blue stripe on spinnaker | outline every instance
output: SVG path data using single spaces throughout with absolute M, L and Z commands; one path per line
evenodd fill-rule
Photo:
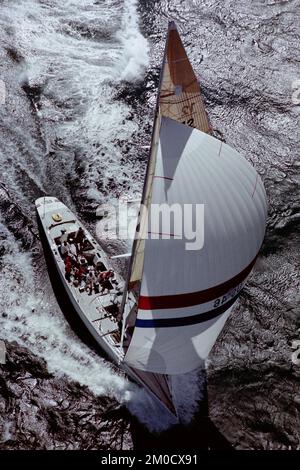
M 154 319 L 146 319 L 148 320 L 140 319 L 136 319 L 135 327 L 146 328 L 160 328 L 175 327 L 184 326 L 202 323 L 210 320 L 215 318 L 225 312 L 238 298 L 239 294 L 238 294 L 230 300 L 230 301 L 223 305 L 210 311 L 191 316 L 185 317 L 176 318 Z

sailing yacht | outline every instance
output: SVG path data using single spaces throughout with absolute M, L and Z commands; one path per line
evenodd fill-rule
M 266 195 L 261 179 L 253 167 L 230 146 L 214 137 L 204 106 L 198 81 L 189 60 L 174 22 L 169 22 L 154 120 L 151 147 L 146 173 L 139 217 L 126 281 L 112 270 L 111 261 L 103 249 L 72 212 L 55 197 L 41 197 L 36 202 L 39 225 L 47 255 L 51 256 L 59 279 L 76 312 L 101 347 L 130 377 L 149 391 L 176 416 L 176 410 L 172 393 L 172 376 L 196 369 L 203 364 L 223 327 L 254 265 L 264 238 L 267 212 Z M 204 206 L 203 245 L 199 250 L 187 249 L 188 236 L 175 234 L 176 227 L 166 235 L 160 227 L 153 232 L 150 207 L 155 204 L 190 206 L 192 216 L 197 204 Z M 73 247 L 73 259 L 77 267 L 67 271 L 63 247 L 66 243 Z M 91 272 L 100 279 L 100 285 L 87 286 L 86 277 Z M 78 242 L 79 228 L 83 235 Z M 77 276 L 79 268 L 83 274 Z M 102 277 L 106 282 L 101 286 Z

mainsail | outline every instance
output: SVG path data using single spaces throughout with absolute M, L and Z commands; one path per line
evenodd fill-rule
M 266 197 L 262 182 L 253 167 L 233 149 L 210 135 L 210 126 L 204 109 L 199 86 L 192 68 L 188 60 L 174 23 L 169 26 L 151 149 L 142 202 L 147 209 L 155 205 L 187 207 L 189 220 L 196 220 L 198 206 L 204 207 L 204 224 L 199 230 L 203 230 L 204 244 L 196 249 L 191 248 L 190 233 L 180 232 L 175 222 L 170 224 L 167 234 L 163 221 L 154 227 L 151 211 L 142 213 L 140 219 L 139 236 L 135 242 L 129 279 L 129 287 L 139 282 L 139 296 L 133 332 L 125 357 L 125 363 L 137 369 L 158 374 L 178 374 L 187 372 L 200 366 L 209 353 L 230 313 L 231 308 L 253 267 L 264 237 L 266 220 Z
M 159 89 L 152 136 L 152 141 L 142 200 L 142 206 L 139 217 L 138 231 L 136 234 L 130 271 L 129 287 L 136 285 L 137 282 L 141 281 L 144 259 L 145 241 L 147 226 L 147 211 L 150 205 L 153 179 L 155 171 L 156 158 L 158 149 L 162 116 L 169 117 L 177 121 L 188 125 L 198 129 L 206 133 L 211 133 L 211 129 L 206 111 L 205 110 L 198 81 L 188 58 L 174 22 L 170 22 L 167 36 L 164 56 L 161 71 Z
M 211 133 L 211 127 L 204 106 L 201 94 L 199 83 L 188 58 L 174 22 L 170 22 L 167 40 L 165 60 L 164 62 L 159 100 L 159 107 L 162 115 L 207 133 Z

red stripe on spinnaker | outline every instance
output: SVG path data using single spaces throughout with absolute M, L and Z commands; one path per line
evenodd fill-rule
M 227 293 L 231 289 L 235 287 L 243 281 L 244 281 L 254 266 L 257 256 L 256 256 L 252 262 L 241 272 L 229 280 L 223 283 L 205 290 L 190 293 L 160 296 L 154 296 L 150 297 L 141 295 L 139 298 L 138 308 L 144 310 L 166 309 L 177 308 L 183 308 L 201 304 L 211 301 Z

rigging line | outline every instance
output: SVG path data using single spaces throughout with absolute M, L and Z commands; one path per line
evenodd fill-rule
M 256 190 L 258 179 L 258 172 L 256 175 L 256 179 L 254 189 L 251 197 L 253 198 L 254 195 Z

